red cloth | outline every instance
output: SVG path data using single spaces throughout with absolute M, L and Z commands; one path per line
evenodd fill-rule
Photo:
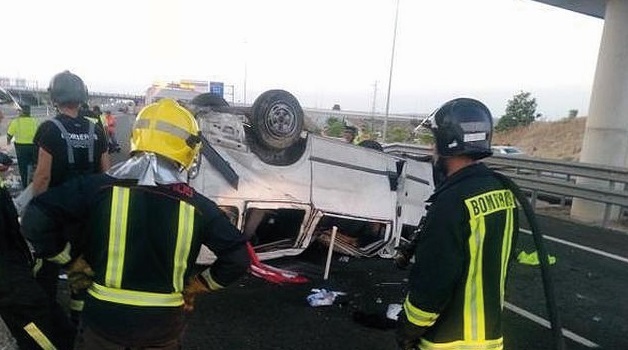
M 105 115 L 105 116 L 107 131 L 111 134 L 115 132 L 116 122 L 116 117 L 111 114 L 110 114 Z
M 251 261 L 250 270 L 251 274 L 272 283 L 278 284 L 289 283 L 297 283 L 297 284 L 309 282 L 307 278 L 290 271 L 281 269 L 264 264 L 260 261 L 255 252 L 253 246 L 249 243 L 247 243 L 247 248 Z

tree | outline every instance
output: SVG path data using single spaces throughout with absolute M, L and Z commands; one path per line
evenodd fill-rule
M 409 129 L 397 126 L 390 129 L 387 142 L 406 142 L 411 141 L 412 137 L 410 130 L 407 130 Z
M 334 137 L 341 137 L 345 126 L 345 123 L 339 119 L 335 117 L 329 117 L 326 122 L 326 126 L 325 133 L 327 136 Z
M 537 106 L 536 99 L 531 97 L 531 93 L 522 91 L 515 95 L 508 101 L 505 114 L 499 120 L 496 127 L 496 131 L 503 131 L 515 128 L 516 127 L 530 125 L 536 119 L 542 115 L 536 113 L 536 108 Z

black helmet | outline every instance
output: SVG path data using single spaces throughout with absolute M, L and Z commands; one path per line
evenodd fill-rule
M 481 159 L 492 155 L 491 147 L 491 143 L 493 124 L 492 116 L 488 108 L 481 102 L 477 100 L 468 98 L 458 98 L 447 102 L 438 109 L 430 116 L 429 125 L 435 137 L 436 147 L 438 155 L 446 157 L 449 156 L 466 155 L 474 159 Z
M 87 88 L 82 79 L 76 75 L 66 70 L 66 71 L 56 74 L 50 82 L 48 90 L 50 94 L 51 101 L 55 104 L 63 104 L 74 103 L 79 104 L 87 101 L 88 97 L 88 93 Z

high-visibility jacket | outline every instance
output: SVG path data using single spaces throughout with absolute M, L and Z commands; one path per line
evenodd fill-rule
M 419 349 L 463 349 L 486 350 L 503 349 L 502 324 L 502 312 L 504 304 L 504 292 L 508 267 L 518 228 L 517 206 L 513 193 L 502 184 L 484 164 L 475 164 L 462 169 L 446 180 L 428 200 L 431 204 L 427 214 L 424 229 L 420 234 L 415 257 L 409 280 L 409 291 L 404 304 L 405 315 L 412 324 L 426 329 L 419 345 Z
M 37 119 L 31 116 L 22 115 L 10 121 L 7 131 L 7 134 L 14 138 L 16 144 L 33 144 L 33 140 L 37 130 L 39 123 Z
M 182 293 L 187 281 L 199 271 L 194 271 L 195 262 L 202 244 L 210 248 L 218 259 L 209 271 L 209 285 L 213 290 L 228 285 L 245 273 L 250 263 L 245 246 L 246 239 L 213 202 L 197 193 L 186 184 L 150 186 L 138 186 L 136 180 L 118 180 L 103 174 L 73 180 L 60 187 L 50 189 L 32 200 L 24 216 L 24 233 L 33 245 L 37 256 L 50 257 L 58 255 L 66 238 L 51 234 L 50 228 L 80 222 L 86 225 L 85 236 L 70 239 L 73 246 L 81 246 L 76 254 L 81 253 L 94 272 L 93 283 L 89 289 L 82 316 L 85 324 L 110 340 L 122 344 L 138 346 L 177 338 L 185 325 L 182 308 L 184 301 Z

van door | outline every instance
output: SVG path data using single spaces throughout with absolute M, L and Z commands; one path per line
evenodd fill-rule
M 312 211 L 310 206 L 302 203 L 249 201 L 245 203 L 245 209 L 243 218 L 242 231 L 250 240 L 258 255 L 262 260 L 280 257 L 297 255 L 306 249 L 299 244 L 303 239 L 306 225 L 309 220 Z

